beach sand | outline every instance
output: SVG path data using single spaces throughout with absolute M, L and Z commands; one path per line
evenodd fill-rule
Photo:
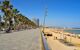
M 79 50 L 80 50 L 80 45 L 79 47 L 80 43 L 80 39 L 74 36 L 75 35 L 70 33 L 64 32 L 61 30 L 53 29 L 47 28 L 46 27 L 44 31 L 46 35 L 47 34 L 52 34 L 52 36 L 46 36 L 48 44 L 51 49 L 52 50 L 76 50 L 74 49 Z M 74 45 L 75 46 L 70 46 L 66 45 L 58 40 L 60 39 L 64 39 L 66 36 L 66 41 Z M 57 38 L 58 39 L 55 38 L 56 36 Z

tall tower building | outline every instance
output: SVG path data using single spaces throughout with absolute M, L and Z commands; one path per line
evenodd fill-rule
M 37 19 L 37 25 L 39 28 L 39 19 Z

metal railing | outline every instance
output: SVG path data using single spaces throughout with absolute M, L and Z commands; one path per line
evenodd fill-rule
M 50 49 L 47 43 L 46 39 L 43 32 L 42 34 L 41 32 L 42 44 L 42 50 L 50 50 Z

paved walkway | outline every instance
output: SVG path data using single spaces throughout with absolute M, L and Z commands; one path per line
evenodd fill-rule
M 40 30 L 38 29 L 33 29 L 29 30 L 26 30 L 12 33 L 0 34 L 0 50 L 41 50 L 41 46 L 40 43 L 41 45 L 40 40 Z

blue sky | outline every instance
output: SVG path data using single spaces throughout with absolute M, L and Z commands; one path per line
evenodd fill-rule
M 40 23 L 44 22 L 43 21 L 44 16 L 45 12 L 44 14 L 45 10 L 45 7 L 49 8 L 48 9 L 48 16 L 46 18 L 46 25 L 49 26 L 53 26 L 68 27 L 80 27 L 80 0 L 21 0 L 23 1 L 19 0 L 11 0 L 11 4 L 13 4 L 14 8 L 17 8 L 20 12 L 21 13 L 26 16 L 30 19 L 35 18 L 39 18 L 40 19 Z

